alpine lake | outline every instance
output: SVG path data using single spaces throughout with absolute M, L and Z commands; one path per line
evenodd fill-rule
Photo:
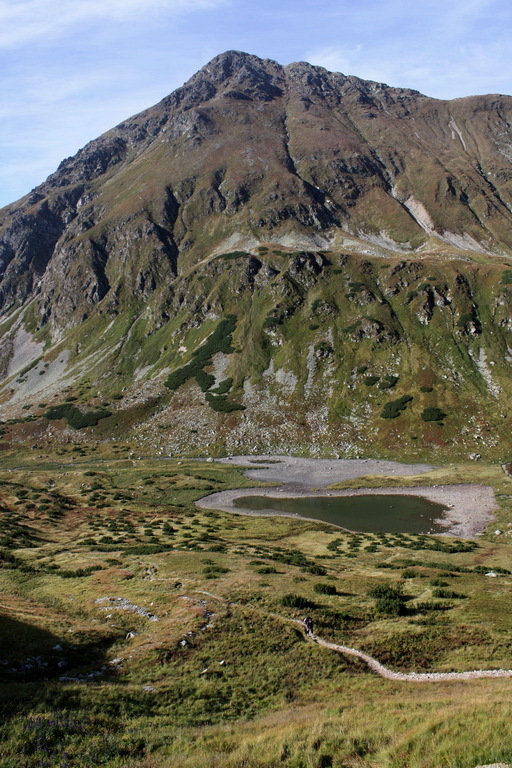
M 263 514 L 282 514 L 317 520 L 334 525 L 349 531 L 365 533 L 394 533 L 437 534 L 446 532 L 446 528 L 439 523 L 447 507 L 418 496 L 365 494 L 356 496 L 327 496 L 275 498 L 268 496 L 248 496 L 238 497 L 235 502 L 236 508 Z

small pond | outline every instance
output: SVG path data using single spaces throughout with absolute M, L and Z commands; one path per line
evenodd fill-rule
M 433 521 L 442 517 L 446 507 L 417 496 L 367 494 L 358 496 L 324 497 L 276 498 L 261 496 L 246 496 L 237 498 L 234 504 L 237 508 L 270 514 L 291 514 L 332 524 L 352 531 L 373 533 L 377 532 L 394 533 L 441 533 L 447 530 Z

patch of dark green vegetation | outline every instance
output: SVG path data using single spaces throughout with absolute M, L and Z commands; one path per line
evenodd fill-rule
M 9 514 L 8 510 L 1 509 L 2 517 L 0 521 L 0 546 L 9 548 L 10 549 L 35 547 L 39 537 L 31 527 L 19 522 L 14 515 Z M 0 560 L 4 560 L 6 553 L 0 551 Z
M 279 317 L 276 317 L 272 315 L 270 315 L 265 318 L 263 325 L 263 328 L 272 328 L 280 325 L 283 323 L 283 319 Z
M 461 599 L 466 597 L 465 595 L 458 593 L 454 590 L 439 588 L 435 588 L 432 593 L 434 598 L 453 599 Z
M 0 568 L 19 571 L 23 573 L 36 574 L 50 574 L 65 578 L 82 578 L 87 577 L 98 571 L 102 571 L 104 566 L 97 564 L 76 569 L 66 569 L 59 567 L 56 563 L 50 564 L 30 562 L 19 557 L 8 551 L 0 550 Z M 18 543 L 17 546 L 25 546 L 24 544 Z
M 512 270 L 506 270 L 503 274 L 500 282 L 504 285 L 512 285 Z
M 211 391 L 218 395 L 224 395 L 228 393 L 233 383 L 233 379 L 229 377 L 219 383 L 219 384 L 216 388 Z
M 429 407 L 425 408 L 421 415 L 422 420 L 426 422 L 441 422 L 445 418 L 447 414 L 437 407 Z
M 296 608 L 301 610 L 314 608 L 315 604 L 311 601 L 297 594 L 290 593 L 282 596 L 280 600 L 280 604 L 285 607 Z
M 214 411 L 222 413 L 228 413 L 236 411 L 245 410 L 245 406 L 239 403 L 229 401 L 225 395 L 214 395 L 207 391 L 206 396 L 206 402 Z
M 369 590 L 368 596 L 375 599 L 375 609 L 377 613 L 387 616 L 397 616 L 406 614 L 406 598 L 403 593 L 403 587 L 401 583 L 396 584 L 398 585 L 393 586 L 386 584 L 377 585 Z
M 313 587 L 314 592 L 318 594 L 335 595 L 337 592 L 336 586 L 330 584 L 320 583 L 316 583 Z
M 30 415 L 30 416 L 23 417 L 10 419 L 5 422 L 5 424 L 10 425 L 11 425 L 30 422 L 36 421 L 38 417 L 34 415 Z
M 379 384 L 379 389 L 390 389 L 396 386 L 397 382 L 398 382 L 399 378 L 398 376 L 390 375 L 386 375 L 383 379 Z
M 407 406 L 413 399 L 413 397 L 409 395 L 403 395 L 402 397 L 396 400 L 386 403 L 381 413 L 381 417 L 385 419 L 393 419 L 398 417 L 405 410 Z
M 119 550 L 122 549 L 124 555 L 137 555 L 156 554 L 169 551 L 173 549 L 173 545 L 166 543 L 160 543 L 156 544 L 143 544 L 124 547 L 118 545 L 115 549 Z M 104 551 L 113 551 L 111 547 L 107 547 Z M 105 549 L 102 547 L 97 545 L 96 549 Z
M 380 376 L 366 376 L 364 380 L 364 384 L 367 386 L 374 386 L 380 380 Z
M 429 386 L 423 386 L 419 388 L 422 393 L 429 393 L 433 391 L 433 387 Z
M 106 409 L 98 409 L 94 411 L 83 412 L 78 408 L 70 403 L 64 403 L 49 408 L 43 415 L 47 420 L 59 420 L 65 417 L 69 426 L 75 429 L 81 429 L 92 426 L 96 426 L 100 420 L 110 417 L 113 413 Z
M 211 388 L 215 382 L 215 378 L 212 374 L 208 373 L 201 369 L 199 369 L 195 375 L 196 380 L 199 386 L 203 392 L 207 392 Z

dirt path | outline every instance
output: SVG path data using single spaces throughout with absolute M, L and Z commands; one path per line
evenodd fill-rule
M 474 670 L 462 672 L 432 672 L 420 673 L 416 672 L 404 673 L 391 670 L 366 653 L 350 647 L 329 642 L 313 634 L 304 634 L 306 639 L 330 650 L 359 658 L 365 662 L 369 667 L 381 677 L 391 680 L 410 682 L 441 682 L 470 680 L 484 678 L 512 678 L 512 670 L 499 669 L 495 670 Z M 293 619 L 271 612 L 266 612 L 251 606 L 232 602 L 222 597 L 203 590 L 194 590 L 194 592 L 205 595 L 234 607 L 259 613 L 266 616 L 297 625 L 303 628 L 303 621 Z

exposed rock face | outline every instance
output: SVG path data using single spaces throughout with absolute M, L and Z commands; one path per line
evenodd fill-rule
M 509 252 L 512 247 L 512 99 L 504 96 L 473 97 L 443 103 L 410 90 L 393 88 L 328 71 L 302 62 L 284 66 L 240 52 L 229 52 L 217 57 L 159 104 L 126 121 L 63 162 L 47 181 L 25 198 L 0 212 L 0 306 L 4 309 L 37 293 L 38 321 L 60 331 L 120 288 L 148 296 L 235 233 L 241 238 L 281 241 L 288 235 L 306 243 L 313 233 L 321 233 L 326 244 L 345 231 L 392 248 L 415 248 L 432 244 L 432 239 L 468 250 Z

